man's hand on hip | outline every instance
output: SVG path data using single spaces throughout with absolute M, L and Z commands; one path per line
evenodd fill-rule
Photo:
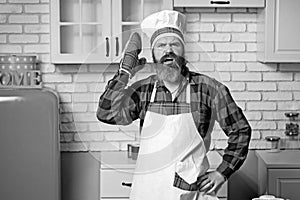
M 123 70 L 131 75 L 132 78 L 136 72 L 142 69 L 146 62 L 146 59 L 144 58 L 139 59 L 138 56 L 140 53 L 142 49 L 142 44 L 140 35 L 136 32 L 133 32 L 130 36 L 128 41 L 126 45 L 124 50 L 124 54 L 120 64 L 120 70 Z
M 226 180 L 225 178 L 220 172 L 216 171 L 211 171 L 213 172 L 209 172 L 202 176 L 198 178 L 197 183 L 198 187 L 199 185 L 199 190 L 200 192 L 204 192 L 208 194 L 215 192 L 216 194 L 222 185 Z

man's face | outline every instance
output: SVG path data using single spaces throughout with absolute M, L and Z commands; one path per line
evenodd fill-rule
M 157 73 L 159 78 L 166 81 L 173 82 L 177 82 L 181 80 L 181 72 L 182 64 L 184 53 L 184 49 L 183 45 L 179 39 L 177 37 L 173 36 L 166 36 L 168 37 L 163 37 L 159 39 L 158 39 L 153 48 L 153 54 L 154 62 L 156 63 L 163 64 L 157 66 Z

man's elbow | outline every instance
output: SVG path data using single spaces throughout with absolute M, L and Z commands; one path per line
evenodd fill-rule
M 247 133 L 250 134 L 251 134 L 252 130 L 250 125 L 251 124 L 247 123 L 243 125 L 241 129 L 242 131 Z
M 104 114 L 103 116 L 99 109 L 97 109 L 96 116 L 99 121 L 103 121 L 104 119 Z
M 250 137 L 251 137 L 252 131 L 252 129 L 250 125 L 249 124 L 246 128 L 246 131 L 249 136 Z
M 104 114 L 103 116 L 102 111 L 101 113 L 98 107 L 96 114 L 96 116 L 99 121 L 103 121 L 104 119 Z
M 97 119 L 102 122 L 103 122 L 103 123 L 114 124 L 113 121 L 115 120 L 110 120 L 107 112 L 101 109 L 100 108 L 99 106 L 96 113 L 96 115 Z
M 111 108 L 110 105 L 106 103 L 105 105 L 103 98 L 102 100 L 101 96 L 98 104 L 98 107 L 96 112 L 96 116 L 98 120 L 105 123 L 113 124 L 114 120 L 109 118 L 114 118 L 111 115 L 111 110 L 110 112 Z

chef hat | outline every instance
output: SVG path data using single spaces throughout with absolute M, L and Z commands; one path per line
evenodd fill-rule
M 185 22 L 186 18 L 185 15 L 179 12 L 171 10 L 165 10 L 158 12 L 151 15 L 147 17 L 142 21 L 141 26 L 142 30 L 150 39 L 151 49 L 159 38 L 167 36 L 173 36 L 177 37 L 184 45 L 184 39 L 183 34 L 185 30 Z

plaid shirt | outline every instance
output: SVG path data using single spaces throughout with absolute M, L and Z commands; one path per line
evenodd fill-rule
M 234 101 L 227 87 L 214 79 L 199 73 L 191 72 L 186 72 L 191 87 L 191 109 L 194 120 L 199 133 L 204 140 L 209 139 L 213 128 L 214 122 L 217 121 L 224 132 L 228 137 L 228 145 L 224 151 L 223 160 L 217 169 L 227 180 L 235 170 L 236 171 L 243 163 L 246 158 L 251 135 L 251 128 L 241 110 Z M 153 75 L 137 82 L 128 87 L 127 85 L 129 77 L 127 73 L 121 71 L 116 74 L 113 79 L 109 81 L 105 91 L 101 96 L 99 102 L 99 106 L 97 112 L 97 117 L 100 121 L 111 124 L 127 125 L 137 119 L 140 119 L 140 127 L 142 127 L 146 111 L 149 104 L 154 84 L 157 80 L 157 76 Z M 173 102 L 170 91 L 164 86 L 163 81 L 158 81 L 155 102 L 162 102 L 162 105 L 177 102 L 185 102 L 185 87 L 182 86 L 178 91 L 176 96 Z M 182 178 L 175 174 L 174 186 L 178 187 L 185 190 L 197 190 L 196 183 L 191 185 L 185 182 Z M 170 114 L 167 110 L 163 109 L 164 114 Z

